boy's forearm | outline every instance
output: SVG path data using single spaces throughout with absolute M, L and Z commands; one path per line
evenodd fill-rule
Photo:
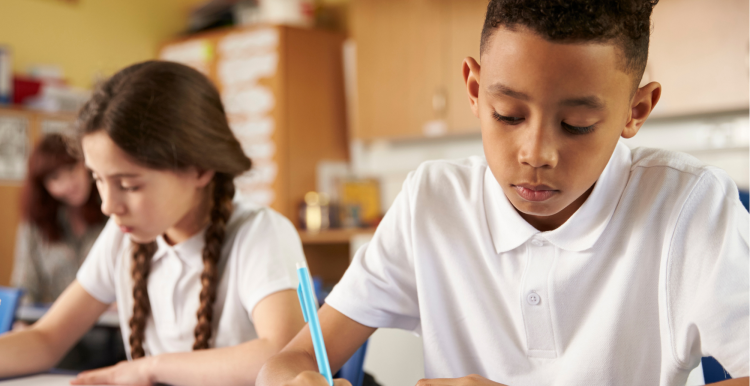
M 260 371 L 256 380 L 256 386 L 280 386 L 292 380 L 299 374 L 304 371 L 317 371 L 317 364 L 314 358 L 307 352 L 300 350 L 283 351 L 270 359 L 266 363 Z

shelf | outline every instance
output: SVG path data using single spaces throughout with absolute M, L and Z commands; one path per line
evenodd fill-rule
M 332 229 L 322 230 L 318 232 L 311 232 L 304 230 L 298 230 L 301 241 L 304 244 L 338 244 L 349 243 L 352 237 L 356 235 L 371 235 L 375 233 L 375 228 L 349 228 L 345 229 Z

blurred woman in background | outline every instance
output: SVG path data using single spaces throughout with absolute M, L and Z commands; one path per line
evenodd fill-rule
M 60 134 L 52 134 L 44 137 L 33 150 L 29 159 L 28 171 L 23 190 L 21 206 L 22 220 L 17 233 L 14 270 L 11 283 L 26 290 L 25 303 L 52 303 L 72 281 L 105 223 L 106 218 L 100 211 L 101 202 L 93 181 L 82 160 L 78 160 L 69 154 L 65 139 Z

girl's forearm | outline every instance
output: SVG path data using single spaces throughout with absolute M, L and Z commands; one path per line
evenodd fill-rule
M 17 332 L 13 332 L 0 336 L 0 378 L 3 378 L 27 374 L 43 371 L 48 369 L 55 365 L 65 353 L 54 346 L 43 332 L 33 327 L 26 330 Z
M 173 353 L 156 356 L 151 358 L 150 371 L 155 382 L 188 386 L 195 385 L 220 384 L 229 386 L 234 385 L 254 385 L 259 370 L 268 359 L 279 351 L 279 347 L 264 339 L 255 339 L 239 345 L 222 348 L 179 353 Z

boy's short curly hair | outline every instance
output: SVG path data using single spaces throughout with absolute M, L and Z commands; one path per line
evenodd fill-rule
M 650 30 L 650 18 L 652 11 L 658 0 L 490 0 L 488 6 L 481 37 L 480 52 L 483 53 L 494 31 L 500 26 L 512 29 L 518 26 L 525 26 L 549 41 L 556 42 L 613 42 L 622 50 L 623 60 L 623 69 L 634 76 L 637 84 L 641 78 L 647 62 Z

